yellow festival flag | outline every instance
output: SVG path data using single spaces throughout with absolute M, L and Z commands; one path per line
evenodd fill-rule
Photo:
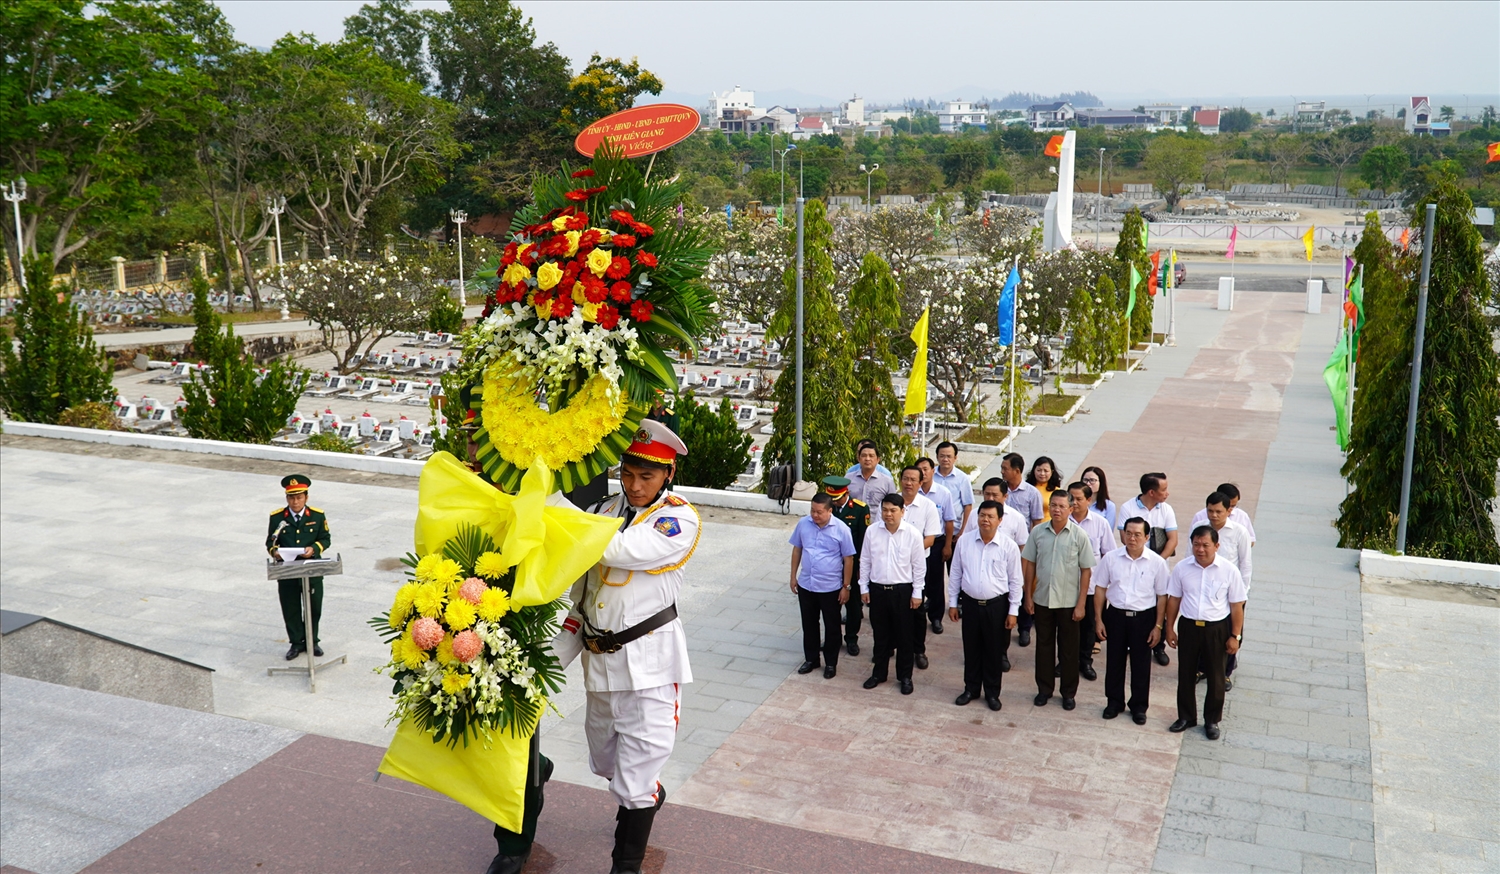
M 1315 226 L 1310 226 L 1302 238 L 1306 254 L 1306 260 L 1310 262 L 1313 258 Z
M 930 307 L 925 308 L 910 335 L 916 346 L 905 399 L 904 415 L 919 415 L 926 410 L 928 340 L 929 318 Z

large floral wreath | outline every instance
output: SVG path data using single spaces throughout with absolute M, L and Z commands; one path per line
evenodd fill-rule
M 475 278 L 493 286 L 487 296 L 484 318 L 465 335 L 462 378 L 481 389 L 472 393 L 471 407 L 479 419 L 475 435 L 483 476 L 513 493 L 528 466 L 541 462 L 557 473 L 556 486 L 564 491 L 583 485 L 615 464 L 660 394 L 677 392 L 677 379 L 667 349 L 691 350 L 709 315 L 710 293 L 700 279 L 711 253 L 696 228 L 681 221 L 678 209 L 681 193 L 674 181 L 648 181 L 631 162 L 602 147 L 590 166 L 538 177 L 533 186 L 533 203 L 515 216 L 512 238 L 499 259 Z

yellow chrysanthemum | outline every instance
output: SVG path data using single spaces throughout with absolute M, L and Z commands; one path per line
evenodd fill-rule
M 497 579 L 502 578 L 510 565 L 498 552 L 485 552 L 479 556 L 475 564 L 475 575 L 481 577 L 489 579 Z
M 433 582 L 422 584 L 414 595 L 413 606 L 421 617 L 436 618 L 442 613 L 447 594 L 446 587 L 440 583 Z
M 508 266 L 502 275 L 502 281 L 516 286 L 532 276 L 530 269 L 518 262 Z
M 445 585 L 450 585 L 457 581 L 461 581 L 464 576 L 463 568 L 459 563 L 451 559 L 444 558 L 438 565 L 432 578 L 434 582 L 439 582 Z
M 479 617 L 490 622 L 496 621 L 510 611 L 510 598 L 503 589 L 495 588 L 489 588 L 481 597 L 477 610 Z
M 549 261 L 541 266 L 537 272 L 537 285 L 544 290 L 551 290 L 561 279 L 563 275 L 562 269 L 554 262 Z
M 427 653 L 408 638 L 403 637 L 399 639 L 402 646 L 401 661 L 408 668 L 413 670 L 420 669 L 428 659 Z
M 443 691 L 449 695 L 453 695 L 464 690 L 471 684 L 471 675 L 452 670 L 446 670 L 443 675 Z
M 453 650 L 453 637 L 452 633 L 447 633 L 436 648 L 435 657 L 440 665 L 447 667 L 456 664 L 458 660 L 454 657 Z
M 417 582 L 427 582 L 432 580 L 437 569 L 443 560 L 441 553 L 432 553 L 421 558 L 416 566 L 414 574 Z
M 566 258 L 576 255 L 579 245 L 581 236 L 581 232 L 577 231 L 569 231 L 564 235 L 568 242 L 568 248 L 565 254 Z
M 416 583 L 407 583 L 398 589 L 389 615 L 389 627 L 393 629 L 400 629 L 410 615 L 415 594 L 419 587 Z
M 596 248 L 587 256 L 587 265 L 591 272 L 597 277 L 602 277 L 612 263 L 612 257 L 610 253 L 602 249 Z
M 518 467 L 528 468 L 539 460 L 553 470 L 560 470 L 568 462 L 577 462 L 595 450 L 609 434 L 619 428 L 629 409 L 629 400 L 603 373 L 595 373 L 561 411 L 541 410 L 534 401 L 531 381 L 506 376 L 505 371 L 493 369 L 484 378 L 483 425 L 495 449 L 505 460 Z
M 476 618 L 476 607 L 463 598 L 452 598 L 445 607 L 444 618 L 446 625 L 454 631 L 466 629 L 473 625 Z

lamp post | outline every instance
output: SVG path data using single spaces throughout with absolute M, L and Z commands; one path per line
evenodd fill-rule
M 786 148 L 774 151 L 780 156 L 780 214 L 784 214 L 785 198 L 785 157 L 787 152 L 796 148 L 794 144 L 787 143 Z
M 799 482 L 803 476 L 803 395 L 804 271 L 804 219 L 805 199 L 799 195 L 796 201 L 797 232 L 796 261 L 795 363 L 795 385 L 796 389 L 795 422 L 796 429 L 795 454 L 796 478 Z
M 867 177 L 867 187 L 866 210 L 867 213 L 871 211 L 872 203 L 872 177 L 874 172 L 879 170 L 881 164 L 875 163 L 868 171 L 865 164 L 859 164 L 860 171 L 864 172 Z
M 1102 187 L 1104 156 L 1106 149 L 1100 146 L 1099 152 L 1098 189 L 1098 195 L 1096 219 L 1096 251 L 1098 251 L 1100 246 L 1100 226 L 1102 223 L 1103 207 L 1102 194 Z
M 14 267 L 20 287 L 24 290 L 26 286 L 25 272 L 21 264 L 23 253 L 23 239 L 19 203 L 26 199 L 27 183 L 23 176 L 12 182 L 8 186 L 0 187 L 5 199 L 12 203 L 15 226 L 16 244 L 16 259 Z
M 462 224 L 467 221 L 467 211 L 452 209 L 450 213 L 450 219 L 457 225 L 457 236 L 459 283 L 461 309 L 466 307 L 466 296 L 464 284 L 464 267 L 462 241 Z
M 276 265 L 281 296 L 280 318 L 284 321 L 290 319 L 289 303 L 287 297 L 282 269 L 283 261 L 282 243 L 278 217 L 285 211 L 286 203 L 284 196 L 278 195 L 266 197 L 265 206 L 268 214 L 272 216 L 275 230 L 276 252 Z
M 1435 202 L 1426 205 L 1421 266 L 1406 426 L 1396 541 L 1396 554 L 1405 555 L 1415 438 L 1421 381 L 1431 261 L 1434 244 Z

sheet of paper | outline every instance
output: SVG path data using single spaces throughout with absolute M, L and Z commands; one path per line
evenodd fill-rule
M 302 555 L 306 547 L 280 547 L 279 551 L 281 558 L 285 561 L 292 561 Z

